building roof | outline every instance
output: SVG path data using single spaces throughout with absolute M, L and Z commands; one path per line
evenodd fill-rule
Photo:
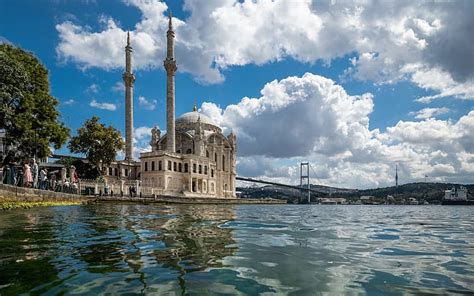
M 217 126 L 209 117 L 197 111 L 191 111 L 193 112 L 188 112 L 183 114 L 179 117 L 176 120 L 176 124 L 190 124 L 197 123 L 200 118 L 201 123 L 204 124 L 208 124 L 212 125 Z

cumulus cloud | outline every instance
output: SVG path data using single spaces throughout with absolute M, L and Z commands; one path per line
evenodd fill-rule
M 140 153 L 151 151 L 151 147 L 149 143 L 151 138 L 151 133 L 152 127 L 143 126 L 134 129 L 133 145 L 134 147 L 134 157 L 135 159 L 139 159 L 140 155 Z
M 400 181 L 407 182 L 422 180 L 426 174 L 434 181 L 468 182 L 474 177 L 473 170 L 468 168 L 474 165 L 474 135 L 470 131 L 474 130 L 474 110 L 463 116 L 458 121 L 433 119 L 432 115 L 446 111 L 441 108 L 434 111 L 423 111 L 421 116 L 431 113 L 431 117 L 418 122 L 400 121 L 395 125 L 387 128 L 385 132 L 369 128 L 369 117 L 373 110 L 373 96 L 369 94 L 354 96 L 348 95 L 344 89 L 333 81 L 318 75 L 307 73 L 300 77 L 291 77 L 267 83 L 261 91 L 261 96 L 257 98 L 243 97 L 239 103 L 222 108 L 212 103 L 203 103 L 200 110 L 222 126 L 228 133 L 231 129 L 237 134 L 239 155 L 238 164 L 238 175 L 266 178 L 293 183 L 298 183 L 298 169 L 297 164 L 301 161 L 311 161 L 313 169 L 311 174 L 317 179 L 317 183 L 360 188 L 389 185 L 393 184 L 395 163 L 399 165 Z
M 284 59 L 290 57 L 305 63 L 313 63 L 319 60 L 329 63 L 335 58 L 352 55 L 352 65 L 344 74 L 355 79 L 368 80 L 380 84 L 408 79 L 420 86 L 438 92 L 424 101 L 449 96 L 470 99 L 474 99 L 474 50 L 473 43 L 474 20 L 470 13 L 474 8 L 474 2 L 470 1 L 412 3 L 405 1 L 379 2 L 375 1 L 360 2 L 334 1 L 239 1 L 235 0 L 209 1 L 186 0 L 183 7 L 189 16 L 183 20 L 174 18 L 176 34 L 176 54 L 179 64 L 179 70 L 190 73 L 199 81 L 206 83 L 218 83 L 224 80 L 222 70 L 235 66 L 254 64 L 259 65 Z M 56 49 L 60 59 L 75 61 L 82 67 L 98 67 L 110 69 L 123 67 L 123 49 L 127 34 L 114 19 L 101 17 L 103 29 L 97 32 L 69 21 L 56 25 L 60 41 Z M 134 50 L 134 64 L 139 68 L 162 67 L 162 61 L 165 54 L 166 4 L 156 0 L 147 1 L 129 0 L 125 4 L 137 7 L 143 15 L 131 33 Z M 437 79 L 443 74 L 444 80 Z
M 148 100 L 144 97 L 143 96 L 139 96 L 138 101 L 139 106 L 143 109 L 148 110 L 155 110 L 157 105 L 157 100 Z
M 75 100 L 74 99 L 71 99 L 67 100 L 61 103 L 64 105 L 71 105 L 75 103 Z
M 91 94 L 96 94 L 100 91 L 100 87 L 99 85 L 94 83 L 87 87 L 85 92 Z
M 452 96 L 462 99 L 474 99 L 474 79 L 472 80 L 461 83 L 454 81 L 450 74 L 437 68 L 428 69 L 424 68 L 419 65 L 406 65 L 402 71 L 403 72 L 411 73 L 411 79 L 418 87 L 429 90 L 434 90 L 438 92 L 437 94 L 429 96 L 424 96 L 417 99 L 416 101 L 422 103 L 429 103 L 434 100 L 445 97 Z
M 111 111 L 115 111 L 117 108 L 117 106 L 115 104 L 111 103 L 102 103 L 98 102 L 94 99 L 90 102 L 89 106 L 95 108 Z
M 436 116 L 445 114 L 449 112 L 450 110 L 451 109 L 444 107 L 440 107 L 442 108 L 424 108 L 418 111 L 414 112 L 410 112 L 409 115 L 411 115 L 415 117 L 417 119 L 426 119 L 431 118 Z
M 111 90 L 115 92 L 122 93 L 125 91 L 125 86 L 122 81 L 119 81 L 115 83 L 111 88 Z
M 368 115 L 373 109 L 372 94 L 366 94 L 359 96 L 349 96 L 342 87 L 337 85 L 332 80 L 308 73 L 301 77 L 291 77 L 278 81 L 273 81 L 265 85 L 261 92 L 262 96 L 258 98 L 244 98 L 236 105 L 229 105 L 222 113 L 221 125 L 231 128 L 239 135 L 239 155 L 265 155 L 275 157 L 288 157 L 303 156 L 314 151 L 330 156 L 342 153 L 351 145 L 360 145 L 359 140 L 363 141 L 368 135 Z M 200 109 L 212 118 L 216 119 L 219 107 L 213 107 L 208 103 Z M 287 145 L 281 145 L 283 140 Z

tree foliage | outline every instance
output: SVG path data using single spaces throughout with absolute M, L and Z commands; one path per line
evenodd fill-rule
M 73 153 L 78 153 L 85 154 L 90 163 L 101 169 L 102 169 L 104 165 L 110 165 L 112 161 L 114 161 L 117 152 L 123 149 L 124 145 L 124 142 L 119 131 L 111 126 L 106 127 L 104 124 L 100 123 L 98 117 L 94 116 L 86 121 L 77 131 L 77 135 L 71 138 L 68 147 Z
M 50 146 L 59 149 L 67 140 L 70 130 L 59 119 L 60 115 L 57 109 L 58 100 L 51 96 L 50 91 L 47 70 L 34 55 L 16 47 L 6 44 L 0 44 L 0 127 L 6 131 L 6 141 L 8 145 L 15 145 L 18 151 L 25 156 L 33 156 L 35 152 L 38 157 L 47 157 L 50 153 Z
M 70 157 L 65 157 L 60 159 L 55 163 L 64 164 L 68 169 L 72 166 L 76 167 L 76 172 L 79 178 L 82 179 L 95 179 L 99 177 L 100 173 L 97 169 L 97 167 L 93 166 L 87 161 Z

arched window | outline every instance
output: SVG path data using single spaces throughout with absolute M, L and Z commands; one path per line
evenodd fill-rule
M 191 149 L 187 149 L 187 152 L 185 153 L 190 154 L 192 153 L 192 150 Z
M 188 163 L 185 163 L 184 166 L 184 172 L 187 173 L 188 173 Z
M 210 154 L 209 156 L 209 151 L 206 151 L 206 157 L 209 158 Z
M 152 161 L 151 166 L 151 170 L 154 171 L 155 171 L 155 161 Z M 125 173 L 127 176 L 127 169 Z
M 208 167 L 206 166 L 204 166 L 204 174 L 207 175 L 208 173 Z
M 161 159 L 158 163 L 158 170 L 161 171 L 162 169 L 162 163 Z
M 198 172 L 199 170 L 199 174 L 202 174 L 202 165 L 199 165 L 198 170 L 199 168 Z
M 182 163 L 179 163 L 178 167 L 179 169 L 178 168 L 179 172 L 182 172 Z
M 215 153 L 215 160 L 217 166 L 217 153 Z
M 225 157 L 223 154 L 222 159 L 222 170 L 225 171 Z

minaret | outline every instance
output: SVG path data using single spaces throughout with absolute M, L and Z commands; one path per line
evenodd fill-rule
M 167 113 L 167 141 L 166 150 L 170 152 L 175 152 L 175 85 L 174 78 L 177 67 L 176 62 L 174 56 L 174 40 L 175 34 L 173 30 L 172 23 L 172 16 L 170 11 L 169 16 L 169 27 L 167 33 L 167 55 L 164 61 L 164 66 L 166 70 L 167 75 L 167 79 L 166 100 L 167 105 L 166 109 Z
M 398 165 L 396 165 L 396 176 L 395 174 L 396 188 L 398 185 Z
M 125 131 L 126 135 L 125 160 L 129 161 L 133 161 L 133 85 L 135 80 L 135 76 L 132 72 L 132 48 L 130 44 L 130 35 L 127 31 L 127 44 L 125 48 L 125 71 L 123 74 L 123 79 L 125 87 Z

